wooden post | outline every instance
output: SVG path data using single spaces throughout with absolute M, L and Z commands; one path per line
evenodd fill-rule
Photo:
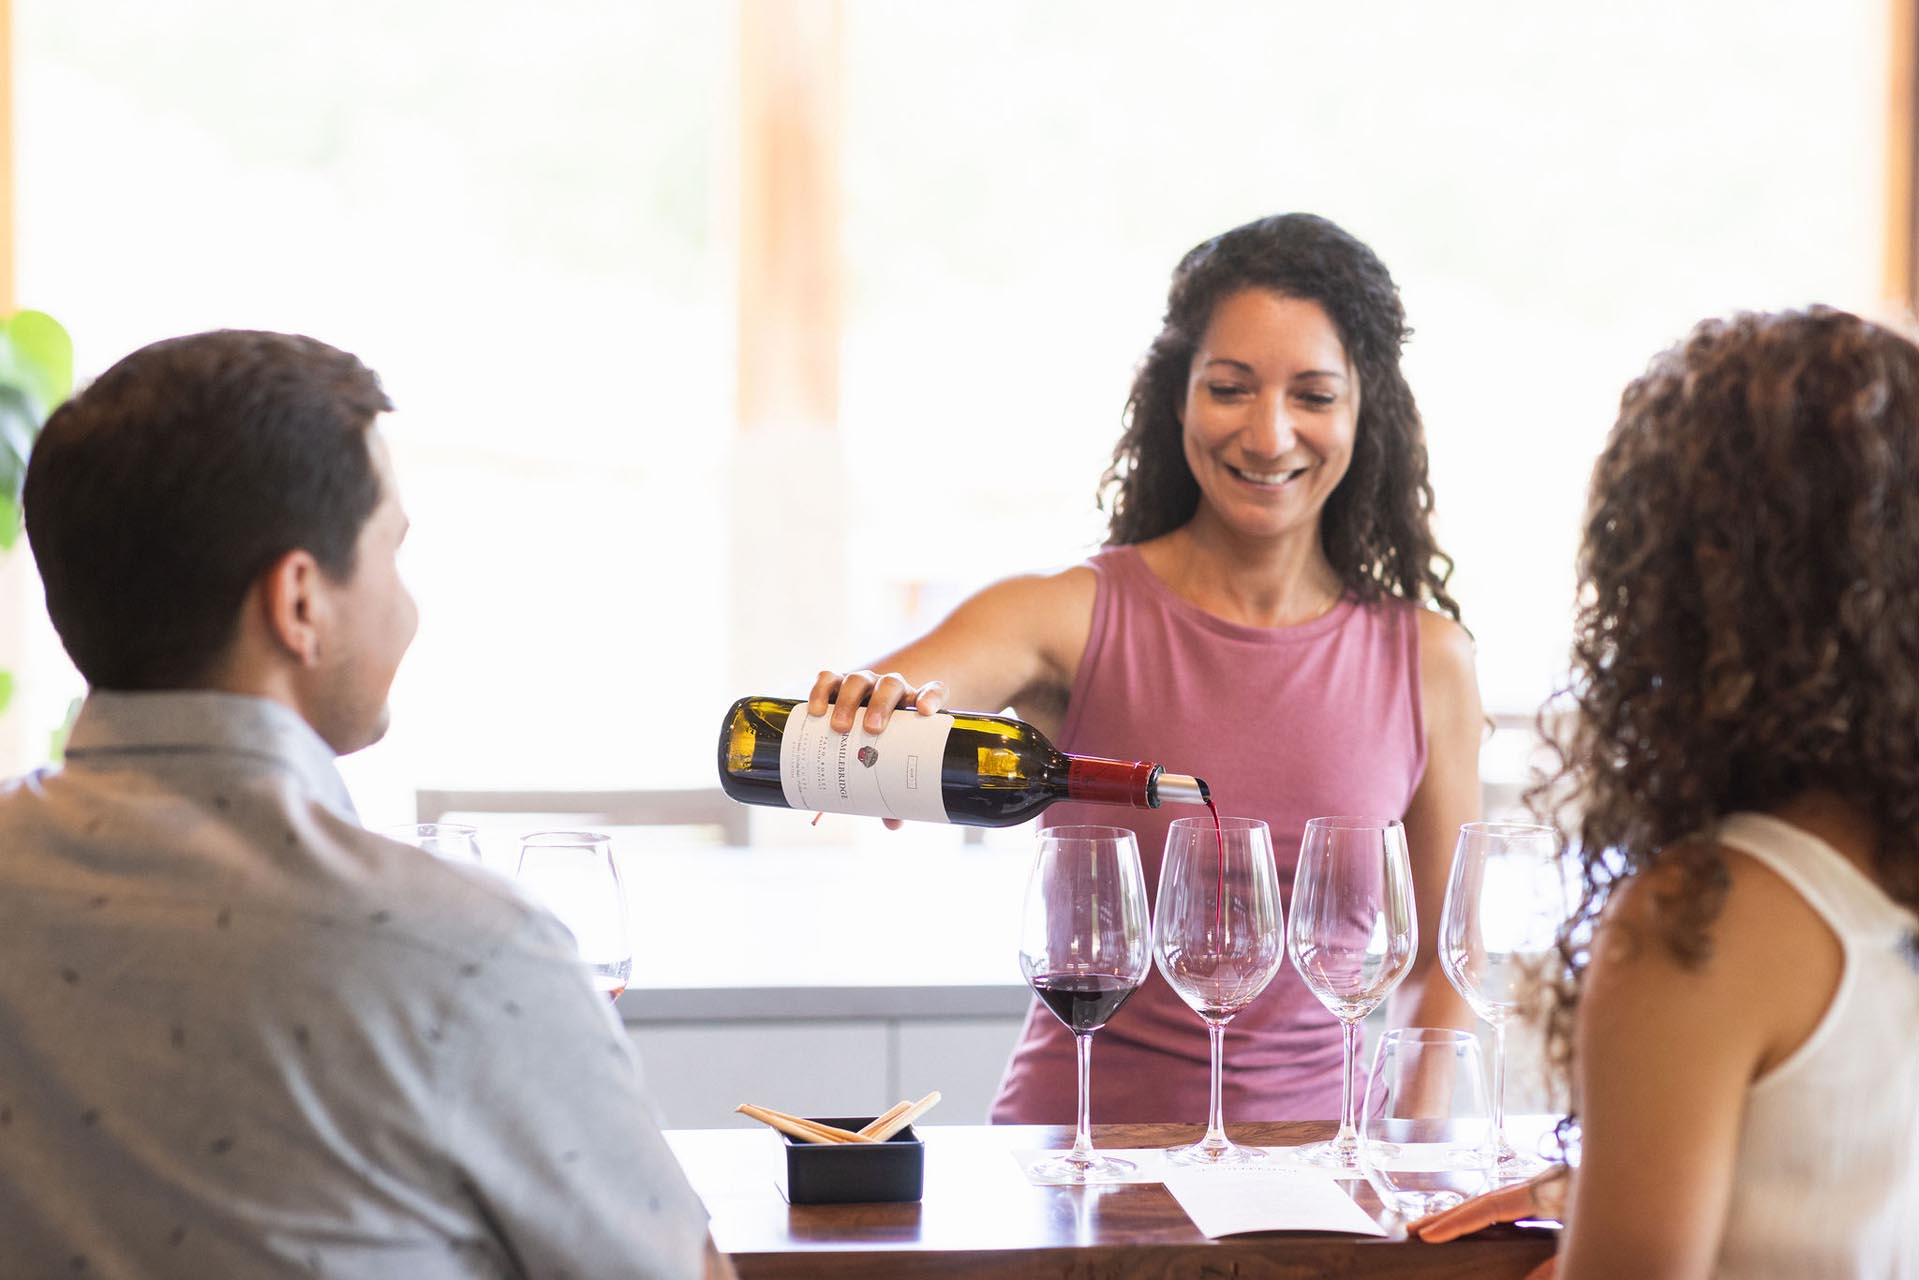
M 0 0 L 0 316 L 10 315 L 17 307 L 15 276 L 15 164 L 14 141 L 12 23 L 11 0 Z
M 1883 292 L 1893 311 L 1907 319 L 1919 314 L 1919 93 L 1915 93 L 1919 69 L 1919 0 L 1889 0 L 1888 26 L 1889 84 L 1885 166 L 1886 211 L 1883 263 Z
M 37 745 L 29 728 L 33 720 L 29 681 L 34 670 L 35 630 L 29 619 L 38 611 L 34 604 L 37 581 L 23 540 L 0 556 L 0 669 L 9 671 L 14 684 L 10 708 L 0 709 L 0 778 L 31 768 L 43 759 L 44 738 Z M 10 316 L 17 307 L 15 268 L 14 89 L 11 0 L 0 0 L 0 317 Z
M 848 654 L 847 513 L 853 500 L 838 431 L 841 326 L 841 0 L 739 0 L 737 406 L 731 465 L 728 666 L 738 693 L 803 693 L 820 666 L 855 665 L 874 656 Z
M 840 327 L 840 6 L 838 0 L 743 0 L 741 15 L 740 182 L 737 391 L 739 424 L 745 432 L 787 428 L 832 429 L 837 419 Z

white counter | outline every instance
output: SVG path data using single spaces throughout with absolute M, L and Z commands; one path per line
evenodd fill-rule
M 1017 963 L 1018 929 L 1030 854 L 981 847 L 933 851 L 905 839 L 897 850 L 791 846 L 650 849 L 615 837 L 628 902 L 635 961 L 631 984 L 620 1006 L 629 1020 L 723 1019 L 766 1016 L 989 1015 L 1022 1012 L 1029 996 Z
M 692 845 L 648 828 L 614 828 L 611 833 L 628 905 L 635 966 L 618 1009 L 642 1053 L 665 1126 L 710 1127 L 749 1123 L 731 1112 L 743 1100 L 808 1114 L 860 1114 L 938 1089 L 942 1123 L 981 1123 L 1031 998 L 1017 962 L 1018 928 L 1032 852 L 1024 843 L 962 847 L 951 829 L 910 828 L 854 844 Z M 511 868 L 518 838 L 511 820 L 482 831 L 489 866 Z

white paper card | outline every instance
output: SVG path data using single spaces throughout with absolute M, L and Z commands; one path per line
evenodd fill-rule
M 1165 1174 L 1164 1184 L 1202 1234 L 1210 1238 L 1260 1231 L 1308 1231 L 1385 1236 L 1389 1234 L 1327 1173 L 1297 1169 L 1219 1170 L 1175 1168 Z

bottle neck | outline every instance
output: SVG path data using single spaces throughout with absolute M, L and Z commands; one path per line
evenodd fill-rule
M 1118 760 L 1062 753 L 1067 764 L 1066 796 L 1069 800 L 1130 806 L 1138 808 L 1158 808 L 1160 803 L 1155 786 L 1162 767 L 1151 762 Z

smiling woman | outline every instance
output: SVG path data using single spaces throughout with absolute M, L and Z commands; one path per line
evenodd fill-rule
M 1451 567 L 1427 525 L 1432 501 L 1420 419 L 1398 364 L 1406 325 L 1393 279 L 1369 248 L 1322 217 L 1292 213 L 1251 222 L 1196 246 L 1175 270 L 1164 323 L 1137 376 L 1106 485 L 1112 514 L 1106 551 L 1060 574 L 1009 579 L 974 595 L 931 633 L 865 671 L 820 676 L 809 709 L 850 730 L 863 698 L 869 730 L 903 707 L 1015 708 L 1069 752 L 1196 762 L 1225 811 L 1269 824 L 1286 884 L 1307 819 L 1331 811 L 1405 819 L 1420 903 L 1440 904 L 1453 833 L 1477 814 L 1478 698 L 1469 643 L 1444 584 Z M 1225 1091 L 1235 1116 L 1273 1120 L 1333 1114 L 1341 1093 L 1339 1032 L 1290 971 L 1237 1020 Z M 1097 1106 L 1104 1121 L 1172 1120 L 1205 1114 L 1210 1053 L 1206 1034 L 1163 980 L 1153 976 L 1105 1029 Z M 1059 1123 L 1074 1114 L 1075 1059 L 1070 1035 L 1035 1004 L 992 1111 L 996 1122 Z M 1396 1013 L 1426 1025 L 1463 1022 L 1466 1016 L 1426 949 Z M 1170 816 L 1150 810 L 1132 815 L 1149 886 L 1156 884 Z M 1094 821 L 1070 803 L 1048 811 L 1049 823 Z
M 1358 406 L 1358 383 L 1334 325 L 1321 304 L 1256 286 L 1231 295 L 1216 305 L 1195 353 L 1182 415 L 1184 457 L 1206 498 L 1194 518 L 1223 523 L 1225 536 L 1317 535 L 1317 515 L 1350 467 Z M 1310 616 L 1325 613 L 1341 594 L 1337 576 L 1328 565 L 1323 597 Z
M 1127 425 L 1106 477 L 1113 543 L 1146 543 L 1195 522 L 1206 537 L 1226 494 L 1206 488 L 1215 470 L 1198 452 L 1217 444 L 1236 451 L 1243 471 L 1266 461 L 1317 464 L 1303 504 L 1317 519 L 1323 509 L 1324 567 L 1361 600 L 1375 600 L 1382 589 L 1410 600 L 1430 600 L 1457 618 L 1459 610 L 1445 590 L 1452 562 L 1439 551 L 1430 527 L 1432 503 L 1422 422 L 1399 362 L 1408 331 L 1395 283 L 1371 250 L 1325 219 L 1296 213 L 1251 224 L 1193 249 L 1175 274 L 1165 324 L 1138 373 L 1128 403 Z

